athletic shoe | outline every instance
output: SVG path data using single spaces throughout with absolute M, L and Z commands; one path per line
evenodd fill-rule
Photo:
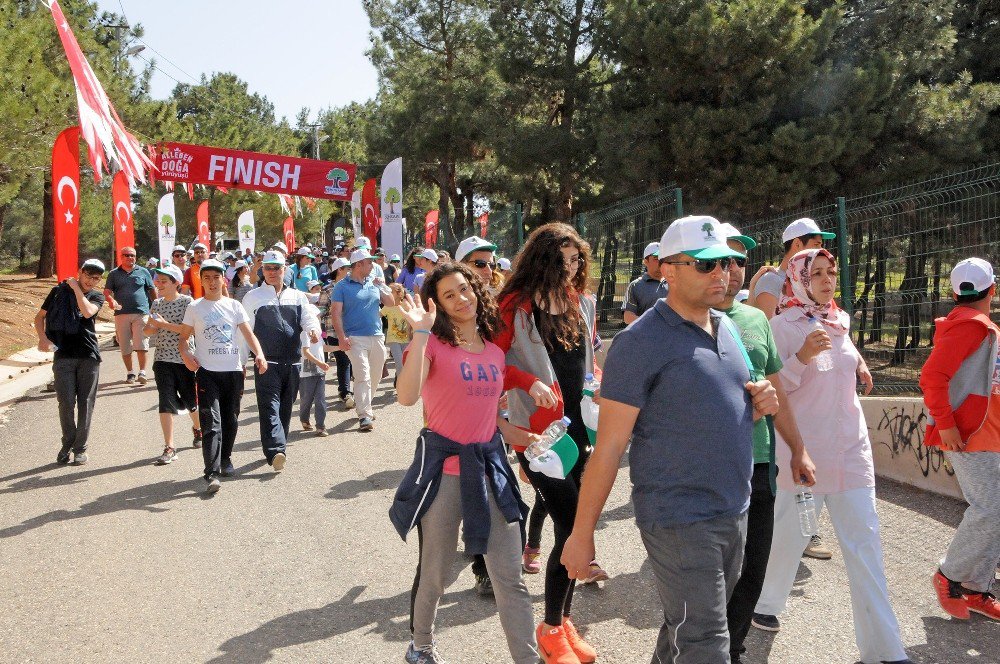
M 136 381 L 136 375 L 128 372 L 126 380 L 126 384 L 134 384 Z
M 974 612 L 996 621 L 1000 621 L 1000 603 L 994 595 L 990 593 L 978 592 L 965 589 L 965 601 L 970 612 Z
M 589 584 L 601 581 L 606 581 L 609 579 L 609 575 L 599 565 L 596 561 L 591 561 L 590 566 L 590 572 L 587 578 L 583 580 L 583 584 Z
M 811 558 L 822 560 L 827 560 L 832 558 L 832 551 L 823 544 L 821 536 L 817 534 L 812 536 L 809 544 L 804 551 L 804 555 Z
M 286 460 L 286 454 L 279 452 L 272 458 L 271 464 L 275 472 L 278 473 L 282 472 L 285 466 Z
M 567 642 L 582 664 L 590 664 L 596 661 L 597 657 L 597 651 L 581 637 L 576 629 L 574 624 L 569 617 L 564 617 L 563 622 L 563 628 L 566 635 Z
M 202 430 L 192 428 L 193 437 L 192 446 L 195 448 L 202 448 L 203 434 Z
M 373 430 L 374 426 L 372 418 L 364 417 L 360 419 L 359 426 L 359 431 L 364 432 L 368 432 Z
M 494 591 L 492 582 L 488 574 L 477 575 L 475 577 L 475 589 L 480 596 L 494 596 Z
M 221 487 L 221 483 L 218 477 L 212 477 L 208 480 L 207 493 L 212 494 L 217 493 Z
M 87 463 L 88 459 L 88 455 L 84 452 L 74 453 L 73 461 L 73 465 L 83 465 Z
M 301 421 L 301 427 L 303 431 L 309 431 L 313 430 L 313 426 L 307 421 Z
M 235 475 L 235 469 L 231 461 L 232 460 L 223 460 L 221 467 L 221 475 L 224 477 L 231 477 Z
M 137 377 L 137 382 L 142 385 L 146 385 L 148 381 L 146 374 L 144 370 L 140 370 Z
M 62 448 L 57 455 L 56 462 L 63 465 L 70 463 L 70 448 Z
M 541 569 L 540 558 L 540 548 L 525 546 L 523 551 L 522 566 L 523 571 L 528 574 L 535 574 L 539 573 Z
M 327 437 L 329 434 L 326 430 L 325 428 L 317 428 L 316 431 L 315 436 L 320 437 Z
M 552 627 L 543 622 L 536 628 L 536 638 L 540 657 L 545 664 L 582 664 L 580 659 L 575 653 L 569 643 L 563 626 Z
M 965 620 L 970 618 L 969 606 L 966 600 L 960 583 L 949 579 L 938 569 L 933 576 L 932 583 L 935 589 L 940 606 L 946 613 L 956 618 Z
M 417 648 L 411 640 L 405 656 L 405 661 L 411 664 L 447 664 L 436 648 L 436 644 L 427 647 Z
M 166 447 L 160 457 L 158 457 L 156 461 L 156 465 L 166 465 L 171 463 L 176 457 L 176 453 L 174 449 L 170 447 Z
M 354 409 L 356 406 L 356 402 L 353 395 L 348 394 L 345 399 L 344 402 L 345 411 L 346 410 Z
M 751 621 L 751 625 L 764 631 L 773 632 L 778 632 L 780 629 L 780 623 L 776 616 L 763 614 L 753 613 Z

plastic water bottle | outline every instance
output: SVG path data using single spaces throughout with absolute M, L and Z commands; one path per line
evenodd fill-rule
M 825 350 L 816 355 L 814 359 L 817 370 L 821 372 L 826 372 L 833 369 L 833 357 L 831 351 Z M 813 318 L 813 330 L 825 330 L 825 328 L 821 322 L 817 319 Z
M 816 512 L 815 503 L 811 489 L 803 485 L 800 490 L 796 495 L 796 503 L 801 534 L 805 537 L 810 537 L 818 533 L 818 520 Z
M 381 278 L 375 277 L 373 280 L 374 285 L 380 290 L 380 292 L 386 295 L 392 295 L 392 290 Z
M 600 387 L 600 383 L 591 372 L 585 375 L 585 380 L 583 388 L 583 397 L 581 401 L 581 412 L 583 422 L 587 431 L 588 437 L 592 446 L 596 441 L 596 436 L 599 414 L 599 405 L 592 399 Z
M 542 439 L 533 443 L 525 449 L 525 456 L 529 462 L 536 460 L 544 454 L 559 440 L 566 434 L 569 425 L 571 421 L 568 417 L 564 417 L 559 420 L 553 422 L 546 428 L 542 434 Z

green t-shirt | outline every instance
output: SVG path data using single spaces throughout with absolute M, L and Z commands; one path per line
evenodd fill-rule
M 740 330 L 742 339 L 754 368 L 753 381 L 763 380 L 766 376 L 778 373 L 783 366 L 774 342 L 769 322 L 765 314 L 756 308 L 735 301 L 733 307 L 724 311 L 733 321 Z M 762 418 L 755 423 L 753 430 L 753 455 L 754 463 L 766 463 L 772 460 L 772 439 L 765 419 Z

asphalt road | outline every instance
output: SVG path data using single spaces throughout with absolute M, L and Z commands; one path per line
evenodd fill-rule
M 128 387 L 116 352 L 106 352 L 87 466 L 56 466 L 59 432 L 54 394 L 34 391 L 8 412 L 0 430 L 0 662 L 18 662 L 401 662 L 408 640 L 408 597 L 416 562 L 416 542 L 401 542 L 386 517 L 393 492 L 412 456 L 414 439 L 421 422 L 420 409 L 396 406 L 390 387 L 379 391 L 375 432 L 358 434 L 354 416 L 334 408 L 327 423 L 334 435 L 321 439 L 300 431 L 295 416 L 286 472 L 276 476 L 262 460 L 252 380 L 248 381 L 234 460 L 239 472 L 214 498 L 205 496 L 200 450 L 192 449 L 184 432 L 178 460 L 162 468 L 151 463 L 161 450 L 154 384 Z M 883 480 L 877 488 L 890 591 L 910 655 L 917 663 L 1000 663 L 1000 625 L 978 617 L 967 623 L 950 620 L 936 605 L 929 579 L 961 516 L 961 503 Z M 647 663 L 660 621 L 649 568 L 631 514 L 626 469 L 616 484 L 598 534 L 599 559 L 613 577 L 600 587 L 580 587 L 573 606 L 576 621 L 599 651 L 601 663 Z M 848 664 L 858 661 L 845 572 L 838 552 L 831 561 L 803 560 L 781 631 L 773 638 L 753 629 L 746 662 Z M 509 661 L 493 602 L 476 596 L 468 560 L 459 554 L 454 567 L 455 579 L 438 612 L 438 640 L 450 663 L 492 663 Z M 541 615 L 542 574 L 528 577 L 537 616 Z M 823 531 L 836 550 L 832 529 L 824 519 Z M 552 542 L 550 525 L 542 548 Z

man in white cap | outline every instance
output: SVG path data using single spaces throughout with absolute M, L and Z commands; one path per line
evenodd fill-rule
M 34 320 L 34 324 L 38 337 L 38 349 L 43 352 L 55 352 L 53 371 L 62 435 L 61 446 L 56 459 L 59 464 L 69 463 L 72 450 L 75 464 L 81 465 L 87 462 L 87 443 L 98 383 L 101 358 L 99 344 L 95 329 L 95 317 L 106 301 L 98 286 L 104 272 L 105 266 L 98 259 L 88 259 L 82 265 L 76 278 L 69 278 L 50 290 Z
M 389 260 L 389 265 L 384 269 L 386 283 L 394 283 L 399 274 L 399 270 L 401 266 L 401 257 L 397 254 L 392 254 Z
M 413 281 L 414 287 L 414 292 L 419 293 L 422 288 L 426 274 L 435 268 L 439 260 L 439 255 L 434 249 L 426 248 L 416 257 L 416 266 L 424 271 L 416 275 Z
M 781 300 L 787 266 L 792 256 L 805 249 L 822 248 L 824 240 L 836 238 L 836 233 L 822 231 L 812 218 L 800 218 L 790 223 L 783 231 L 782 238 L 784 249 L 784 256 L 777 269 L 772 268 L 764 272 L 751 282 L 749 302 L 765 313 L 769 320 L 775 315 Z
M 175 245 L 172 250 L 171 255 L 171 264 L 177 267 L 181 271 L 182 275 L 187 268 L 187 252 L 183 245 Z
M 506 281 L 507 277 L 508 278 L 512 268 L 511 261 L 504 257 L 502 257 L 497 260 L 499 270 Z
M 383 291 L 380 287 L 385 285 L 372 277 L 373 259 L 367 250 L 362 248 L 354 251 L 351 256 L 351 269 L 346 277 L 337 282 L 332 295 L 331 310 L 332 322 L 341 350 L 347 353 L 350 360 L 354 379 L 354 396 L 360 431 L 372 431 L 374 416 L 372 400 L 386 360 L 386 351 L 380 313 L 380 305 L 393 306 L 393 298 L 388 288 Z
M 494 253 L 497 249 L 495 245 L 478 236 L 471 236 L 460 241 L 455 257 L 456 262 L 465 263 L 477 275 L 488 288 L 493 289 L 494 275 L 496 264 Z
M 699 216 L 678 219 L 669 226 L 660 242 L 661 272 L 670 285 L 667 298 L 656 301 L 652 310 L 617 335 L 605 363 L 601 391 L 601 420 L 595 447 L 583 477 L 573 532 L 565 545 L 561 559 L 571 578 L 586 579 L 595 556 L 594 529 L 618 472 L 621 457 L 631 440 L 630 465 L 635 516 L 652 568 L 664 616 L 652 661 L 728 663 L 730 655 L 725 606 L 741 572 L 753 466 L 752 435 L 754 421 L 778 411 L 776 391 L 767 380 L 754 381 L 738 329 L 728 318 L 713 309 L 724 302 L 731 262 L 746 255 L 729 247 L 717 219 Z
M 149 344 L 142 331 L 148 319 L 150 303 L 157 297 L 152 277 L 146 268 L 136 264 L 137 256 L 136 250 L 131 247 L 125 247 L 120 250 L 121 263 L 109 272 L 104 289 L 104 297 L 114 311 L 115 330 L 123 362 L 127 372 L 126 383 L 135 383 L 146 384 L 147 380 L 146 369 Z M 132 352 L 135 353 L 138 364 L 138 376 L 133 370 Z
M 384 283 L 385 279 L 384 271 L 378 262 L 376 262 L 371 242 L 367 236 L 362 236 L 356 239 L 355 244 L 355 249 L 366 249 L 373 259 L 373 266 L 371 275 L 373 279 L 381 279 Z M 348 256 L 348 260 L 350 260 L 350 253 Z
M 650 242 L 644 249 L 643 254 L 644 274 L 629 283 L 626 289 L 625 297 L 622 307 L 624 321 L 627 326 L 652 307 L 657 300 L 666 297 L 668 288 L 665 280 L 661 279 L 659 257 L 659 242 Z
M 921 372 L 920 385 L 929 415 L 924 444 L 942 449 L 953 468 L 965 498 L 969 505 L 933 580 L 939 603 L 945 612 L 958 619 L 968 620 L 971 611 L 1000 622 L 1000 603 L 991 591 L 1000 554 L 1000 329 L 989 317 L 997 291 L 994 269 L 989 262 L 980 258 L 968 258 L 958 263 L 951 272 L 951 284 L 956 305 L 947 317 L 936 319 L 933 349 Z
M 200 278 L 200 266 L 202 262 L 208 258 L 208 250 L 207 246 L 200 242 L 196 242 L 192 247 L 193 253 L 191 264 L 184 272 L 184 280 L 181 289 L 182 294 L 189 295 L 196 300 L 204 295 Z
M 270 250 L 279 252 L 287 264 L 288 252 L 287 246 L 282 241 L 278 241 L 271 246 Z M 286 268 L 284 272 L 283 282 L 285 287 L 292 287 L 293 283 L 293 275 L 291 270 Z M 257 284 L 260 285 L 264 283 L 264 272 L 262 267 L 257 270 Z
M 247 293 L 242 303 L 248 313 L 250 325 L 269 363 L 266 373 L 256 372 L 256 395 L 259 413 L 259 424 L 264 455 L 276 472 L 282 472 L 286 462 L 286 447 L 293 407 L 298 391 L 302 359 L 301 350 L 302 333 L 307 333 L 311 344 L 319 340 L 320 324 L 304 292 L 288 287 L 285 283 L 285 257 L 276 250 L 265 252 L 262 267 L 265 283 Z

